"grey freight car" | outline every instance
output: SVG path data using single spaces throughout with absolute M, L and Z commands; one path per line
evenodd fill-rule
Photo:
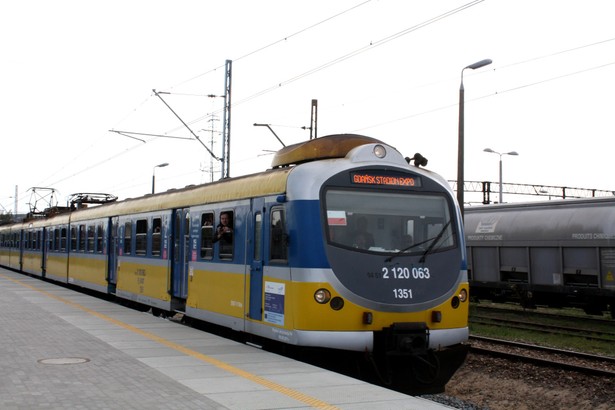
M 465 209 L 465 230 L 467 245 L 470 280 L 472 295 L 479 298 L 518 298 L 527 306 L 546 304 L 554 306 L 581 306 L 589 313 L 597 313 L 610 308 L 611 314 L 615 319 L 615 198 L 594 198 L 590 199 L 550 201 L 546 202 L 469 207 Z

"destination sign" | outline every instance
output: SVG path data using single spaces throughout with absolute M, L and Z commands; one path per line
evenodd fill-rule
M 395 175 L 395 174 L 366 171 L 367 172 L 357 172 L 351 173 L 351 181 L 353 184 L 374 185 L 396 186 L 403 187 L 421 187 L 421 181 L 419 177 L 415 177 L 404 174 Z

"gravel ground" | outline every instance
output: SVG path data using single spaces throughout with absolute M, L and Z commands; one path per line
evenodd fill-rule
M 505 360 L 470 354 L 466 362 L 447 385 L 445 394 L 426 397 L 459 409 L 476 410 L 541 410 L 545 409 L 606 410 L 615 410 L 615 380 L 550 369 L 522 363 L 513 363 Z

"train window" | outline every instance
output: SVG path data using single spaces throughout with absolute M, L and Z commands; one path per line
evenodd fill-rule
M 95 236 L 95 226 L 91 225 L 87 226 L 87 251 L 92 253 L 94 252 Z
M 62 251 L 66 251 L 67 245 L 67 228 L 63 228 L 61 229 L 60 238 L 60 250 Z
M 415 192 L 399 193 L 356 190 L 328 189 L 325 194 L 326 233 L 328 242 L 336 246 L 361 249 L 377 253 L 418 253 L 430 249 L 434 251 L 455 245 L 449 203 L 444 195 L 427 195 Z
M 201 258 L 206 259 L 211 259 L 213 256 L 213 234 L 214 226 L 213 228 L 214 215 L 211 211 L 207 213 L 203 213 L 201 217 Z
M 147 249 L 147 219 L 136 220 L 136 244 L 135 251 L 136 255 L 146 255 Z
M 283 209 L 273 209 L 271 213 L 270 251 L 270 259 L 273 261 L 283 261 L 287 260 L 287 242 L 288 237 L 286 233 L 285 224 L 284 213 Z
M 260 212 L 255 214 L 254 225 L 254 260 L 261 260 L 262 246 L 262 215 Z
M 175 264 L 179 263 L 180 253 L 180 229 L 182 218 L 181 212 L 175 212 L 175 220 L 173 229 L 174 231 L 174 238 L 173 242 L 174 246 L 173 251 L 173 259 Z
M 153 218 L 152 225 L 152 256 L 160 256 L 161 254 L 162 241 L 161 240 L 161 218 Z
M 233 230 L 234 224 L 232 211 L 224 211 L 220 213 L 220 221 L 216 228 L 216 232 L 213 241 L 219 243 L 219 257 L 222 259 L 232 259 L 233 255 L 233 248 L 234 234 Z
M 125 223 L 124 228 L 124 240 L 123 251 L 124 255 L 129 255 L 131 254 L 132 244 L 132 223 L 129 221 Z
M 79 225 L 79 236 L 78 238 L 79 246 L 78 250 L 81 252 L 84 252 L 86 247 L 86 229 L 85 225 Z
M 49 241 L 48 250 L 53 251 L 57 251 L 59 247 L 59 229 L 57 228 L 53 228 L 48 231 L 48 237 Z
M 49 250 L 55 251 L 59 251 L 60 233 L 59 228 L 55 228 L 50 231 L 49 235 L 50 241 L 49 246 Z
M 71 237 L 71 245 L 70 250 L 72 251 L 76 251 L 77 249 L 77 238 L 78 240 L 77 231 L 77 227 L 73 226 L 72 225 L 70 233 Z
M 103 238 L 104 232 L 103 225 L 99 224 L 96 229 L 96 252 L 99 253 L 103 253 Z

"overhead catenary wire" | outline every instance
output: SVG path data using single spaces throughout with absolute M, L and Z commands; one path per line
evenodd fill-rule
M 267 44 L 240 56 L 235 58 L 234 61 L 242 60 L 248 57 L 256 54 L 308 31 L 325 23 L 335 19 L 371 2 L 373 0 L 367 0 L 356 4 L 353 6 L 290 34 L 283 37 L 271 43 Z M 122 151 L 110 157 L 73 173 L 66 177 L 54 181 L 50 183 L 44 183 L 51 178 L 64 170 L 70 161 L 66 163 L 57 171 L 46 177 L 42 184 L 54 185 L 81 174 L 120 156 L 125 154 L 128 151 Z M 210 70 L 188 79 L 187 79 L 169 89 L 179 86 L 216 71 L 225 65 L 220 65 Z M 126 120 L 129 116 L 133 114 L 148 101 L 153 97 L 150 95 L 121 120 L 118 124 Z M 130 135 L 140 135 L 134 132 L 123 134 L 117 133 L 146 143 L 146 141 Z M 189 121 L 185 124 L 190 125 L 201 120 Z M 136 146 L 130 148 L 129 151 L 140 148 Z M 155 137 L 163 136 L 160 134 L 150 134 Z M 75 159 L 83 155 L 86 152 L 81 152 Z M 210 152 L 218 161 L 220 159 Z M 141 133 L 141 135 L 148 135 L 145 133 Z M 164 135 L 166 138 L 171 136 Z M 211 95 L 202 95 L 208 97 Z
M 484 0 L 474 0 L 470 2 L 424 21 L 376 41 L 373 41 L 368 44 L 311 69 L 288 79 L 277 83 L 271 86 L 244 98 L 234 102 L 233 107 L 240 105 L 247 102 L 292 83 L 309 76 L 368 51 L 420 29 L 428 26 L 483 2 Z M 200 117 L 190 122 L 191 123 L 201 121 L 204 117 Z
M 538 82 L 529 83 L 512 89 L 503 90 L 491 95 L 491 94 L 486 96 L 480 97 L 482 98 L 486 98 L 486 97 L 498 94 L 502 94 L 506 92 L 509 92 L 515 89 L 523 88 L 539 84 L 546 81 L 552 81 L 550 80 L 542 80 Z M 535 59 L 521 61 L 517 63 L 513 63 L 515 64 L 519 64 L 530 61 L 536 60 L 536 58 L 534 58 Z M 287 40 L 287 38 L 277 41 L 280 42 Z M 497 69 L 501 69 L 508 66 L 502 66 Z M 265 47 L 271 46 L 275 44 L 275 42 L 267 46 Z M 558 54 L 559 53 L 554 53 L 556 54 L 548 55 L 550 56 Z M 582 47 L 578 47 L 574 49 L 578 49 Z M 188 123 L 192 124 L 192 121 L 188 122 Z M 605 42 L 610 40 L 606 40 L 602 42 Z M 431 112 L 435 110 L 433 110 L 428 111 Z M 363 2 L 365 3 L 360 3 L 363 4 L 368 2 Z M 245 56 L 252 54 L 250 53 Z M 548 57 L 549 56 L 545 56 L 544 58 Z M 567 74 L 570 75 L 574 75 L 572 74 Z M 413 115 L 411 116 L 415 116 L 417 115 Z M 325 66 L 323 69 L 326 68 Z M 407 118 L 408 116 L 404 117 Z M 257 51 L 256 49 L 255 52 Z M 559 76 L 562 77 L 564 76 Z
M 430 25 L 440 20 L 458 13 L 468 8 L 483 2 L 484 0 L 475 0 L 441 14 L 437 16 L 371 43 L 319 66 L 309 70 L 288 80 L 282 82 L 277 85 L 261 91 L 253 95 L 232 104 L 233 107 L 261 96 L 282 86 L 294 82 L 346 60 L 350 58 L 391 41 L 422 28 Z M 277 41 L 259 48 L 240 57 L 240 59 L 253 55 L 270 47 L 309 30 L 370 2 L 372 0 L 368 0 L 309 26 Z M 199 122 L 213 114 L 222 112 L 222 108 L 218 110 L 201 117 L 191 120 L 185 121 L 180 119 L 186 128 L 190 129 L 189 126 Z M 176 127 L 167 132 L 174 132 L 182 127 Z M 91 170 L 93 166 L 88 166 L 83 172 Z M 78 172 L 70 176 L 75 176 L 82 173 Z M 217 68 L 206 72 L 209 73 L 215 71 Z M 219 160 L 212 152 L 209 153 Z M 102 161 L 97 164 L 101 164 L 107 161 Z M 185 80 L 182 84 L 191 80 Z M 66 177 L 60 181 L 66 180 Z M 199 142 L 203 143 L 196 137 Z M 210 150 L 204 145 L 209 152 Z
M 581 74 L 614 65 L 615 61 L 591 67 L 544 79 L 497 91 L 467 100 L 466 103 L 500 95 L 522 89 L 535 86 L 549 82 L 559 80 L 568 77 Z M 566 49 L 551 53 L 496 67 L 491 70 L 484 70 L 474 75 L 484 75 L 490 72 L 497 71 L 519 65 L 580 50 L 613 41 L 615 41 L 615 38 L 608 39 L 594 42 L 580 46 Z M 457 106 L 457 102 L 414 113 L 393 119 L 383 121 L 355 129 L 351 132 L 359 132 L 405 120 L 447 109 Z
M 290 39 L 332 20 L 371 2 L 373 0 L 366 0 L 351 7 L 326 18 L 299 30 L 291 34 L 285 36 L 273 42 L 258 48 L 240 56 L 230 59 L 235 62 L 236 62 L 266 50 L 274 46 L 287 41 Z M 174 88 L 187 83 L 214 72 L 225 67 L 225 65 L 223 64 L 183 81 L 176 85 L 165 90 Z

